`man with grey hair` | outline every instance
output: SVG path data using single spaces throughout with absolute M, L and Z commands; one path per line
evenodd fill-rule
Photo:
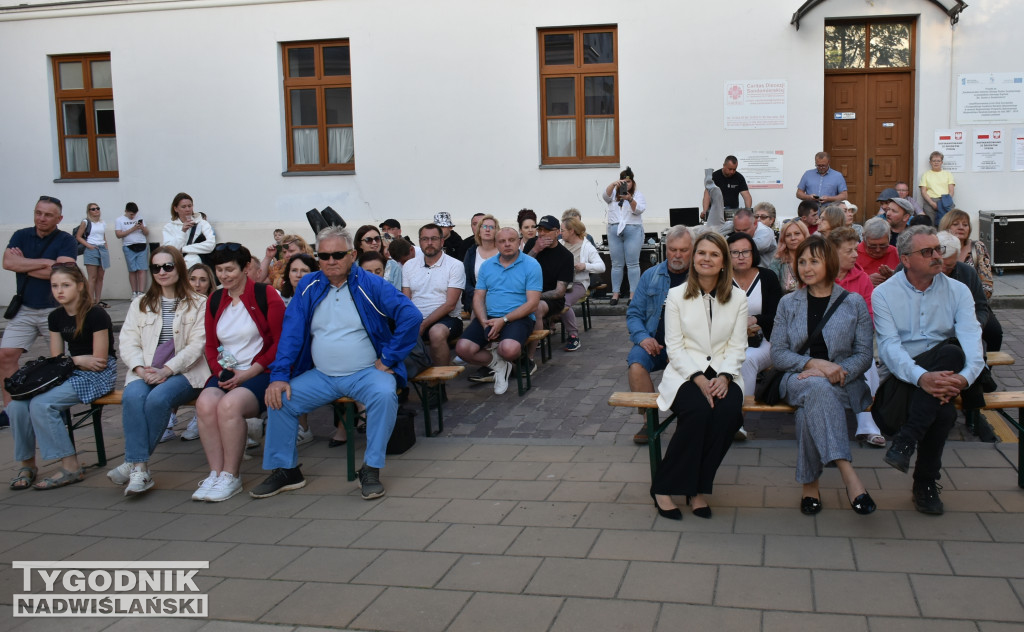
M 885 218 L 875 217 L 867 221 L 864 226 L 863 240 L 857 247 L 858 258 L 857 263 L 868 275 L 873 285 L 877 287 L 881 283 L 892 276 L 895 269 L 900 263 L 899 256 L 895 247 L 889 241 L 890 230 Z
M 271 365 L 271 382 L 265 394 L 268 416 L 263 466 L 273 472 L 249 494 L 256 499 L 303 487 L 306 482 L 299 468 L 296 443 L 297 417 L 341 397 L 350 397 L 366 405 L 367 437 L 364 464 L 358 472 L 362 498 L 369 500 L 385 494 L 378 472 L 385 464 L 385 450 L 395 423 L 398 406 L 397 390 L 405 386 L 407 377 L 404 360 L 416 342 L 423 317 L 417 307 L 387 281 L 354 265 L 356 255 L 351 235 L 343 228 L 332 225 L 317 234 L 317 256 L 321 263 L 321 270 L 308 274 L 300 281 L 285 316 L 275 361 Z M 393 331 L 389 319 L 395 323 Z
M 627 328 L 633 346 L 627 357 L 629 387 L 632 392 L 655 392 L 651 372 L 663 370 L 667 366 L 668 358 L 665 349 L 664 305 L 669 290 L 685 282 L 689 271 L 694 236 L 687 227 L 679 225 L 670 228 L 665 236 L 666 260 L 645 271 L 641 277 L 632 301 L 627 310 Z M 634 435 L 634 442 L 640 444 L 648 443 L 648 435 L 645 427 Z
M 909 471 L 911 455 L 918 451 L 913 476 L 913 503 L 919 512 L 936 515 L 943 513 L 938 484 L 945 441 L 956 417 L 954 399 L 963 394 L 963 406 L 970 408 L 981 408 L 971 388 L 984 366 L 980 326 L 975 315 L 973 298 L 965 285 L 942 275 L 942 250 L 934 227 L 914 226 L 903 232 L 897 243 L 902 269 L 873 291 L 872 302 L 879 354 L 891 374 L 876 393 L 872 414 L 881 429 L 894 437 L 883 461 L 902 472 Z
M 738 232 L 745 233 L 751 237 L 761 256 L 761 265 L 767 267 L 773 258 L 777 248 L 777 241 L 773 230 L 756 220 L 753 211 L 744 208 L 736 211 L 732 220 L 724 223 L 720 232 L 725 236 Z

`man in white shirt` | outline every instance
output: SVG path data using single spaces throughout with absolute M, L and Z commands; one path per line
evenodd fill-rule
M 402 291 L 422 313 L 423 321 L 419 329 L 421 339 L 429 345 L 429 352 L 433 366 L 445 366 L 450 364 L 450 345 L 459 339 L 463 330 L 463 323 L 460 317 L 460 298 L 466 282 L 464 264 L 443 252 L 443 230 L 435 224 L 427 224 L 419 229 L 419 242 L 423 260 L 412 259 L 403 264 Z

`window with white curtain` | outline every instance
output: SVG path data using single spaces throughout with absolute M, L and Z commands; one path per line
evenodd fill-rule
M 538 29 L 540 69 L 542 165 L 618 163 L 617 50 L 617 26 L 612 25 L 549 29 Z
M 58 56 L 52 58 L 58 128 L 61 177 L 66 179 L 101 178 L 118 177 L 118 167 L 115 116 L 110 55 L 106 53 L 95 54 Z
M 284 78 L 286 137 L 289 172 L 354 170 L 354 142 L 352 108 L 351 69 L 348 40 L 325 40 L 282 43 Z

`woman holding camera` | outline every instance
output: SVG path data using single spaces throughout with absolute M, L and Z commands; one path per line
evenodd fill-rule
M 612 269 L 611 273 L 612 293 L 610 305 L 617 305 L 619 299 L 624 266 L 628 277 L 631 299 L 639 283 L 640 275 L 639 258 L 644 236 L 641 214 L 647 209 L 643 195 L 637 189 L 632 170 L 628 167 L 620 173 L 620 178 L 607 186 L 602 197 L 608 205 L 607 214 L 607 236 Z
M 212 226 L 195 211 L 192 197 L 183 191 L 174 197 L 171 207 L 171 221 L 164 226 L 162 245 L 174 247 L 182 253 L 187 266 L 191 266 L 202 262 L 201 255 L 209 254 L 214 250 L 216 238 Z

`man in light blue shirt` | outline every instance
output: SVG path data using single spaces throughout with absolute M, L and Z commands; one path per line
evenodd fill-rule
M 914 225 L 900 235 L 897 246 L 903 269 L 873 290 L 872 302 L 879 354 L 892 376 L 878 389 L 872 413 L 882 428 L 898 428 L 884 462 L 906 473 L 916 447 L 918 456 L 914 471 L 913 500 L 918 512 L 940 515 L 943 511 L 936 483 L 940 476 L 942 454 L 947 436 L 956 418 L 954 399 L 962 394 L 965 408 L 985 405 L 980 390 L 973 385 L 984 366 L 980 326 L 975 315 L 973 298 L 967 286 L 942 275 L 942 250 L 934 228 Z
M 534 314 L 539 303 L 543 284 L 540 264 L 533 258 L 519 250 L 519 233 L 513 228 L 501 228 L 495 236 L 499 253 L 481 264 L 473 297 L 473 318 L 456 345 L 456 353 L 469 363 L 488 367 L 494 370 L 494 392 L 499 395 L 506 391 L 513 364 L 521 354 L 523 345 L 535 327 Z
M 803 201 L 814 201 L 820 204 L 832 202 L 838 202 L 848 199 L 847 186 L 844 176 L 839 172 L 830 168 L 830 155 L 825 152 L 820 152 L 815 155 L 815 168 L 804 173 L 798 185 L 796 197 Z

